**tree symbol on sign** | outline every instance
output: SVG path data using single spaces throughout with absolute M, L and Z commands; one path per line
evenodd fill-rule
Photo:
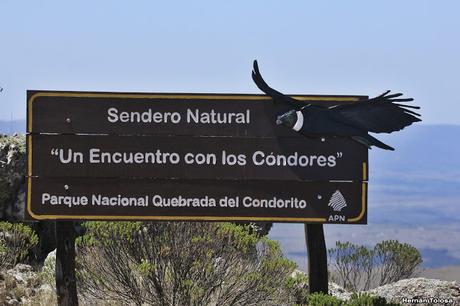
M 339 212 L 345 207 L 347 206 L 346 200 L 345 199 L 341 192 L 338 190 L 336 190 L 332 195 L 329 201 L 328 206 L 333 208 L 334 211 Z

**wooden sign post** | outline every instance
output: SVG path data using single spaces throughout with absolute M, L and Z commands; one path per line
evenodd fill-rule
M 58 220 L 58 268 L 57 278 L 61 301 L 71 301 L 67 297 L 75 294 L 74 262 L 61 259 L 74 257 L 74 234 L 69 224 L 59 222 L 71 220 L 162 220 L 306 222 L 312 290 L 324 291 L 324 279 L 327 275 L 324 239 L 322 224 L 366 224 L 367 202 L 368 153 L 367 148 L 349 138 L 307 138 L 285 127 L 276 125 L 276 116 L 288 110 L 285 106 L 275 106 L 270 97 L 264 95 L 127 93 L 28 91 L 27 149 L 28 153 L 26 220 Z M 363 96 L 326 96 L 304 95 L 295 98 L 309 103 L 331 106 L 346 103 L 354 103 L 367 98 Z
M 58 305 L 64 305 L 73 306 L 78 305 L 75 268 L 75 230 L 73 221 L 56 221 L 56 240 L 57 244 L 56 253 L 56 264 L 55 268 L 56 278 L 56 289 Z
M 308 258 L 309 291 L 310 293 L 314 293 L 318 292 L 328 294 L 328 280 L 327 257 L 327 252 L 325 242 L 324 232 L 322 224 L 304 224 Z

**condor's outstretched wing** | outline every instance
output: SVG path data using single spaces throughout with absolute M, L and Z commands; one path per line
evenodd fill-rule
M 356 127 L 370 132 L 381 133 L 389 133 L 400 130 L 410 125 L 415 122 L 421 121 L 419 114 L 409 109 L 418 109 L 421 107 L 402 104 L 396 102 L 408 102 L 414 100 L 411 98 L 396 98 L 403 95 L 400 93 L 389 95 L 389 90 L 379 96 L 365 101 L 352 104 L 335 106 L 330 108 L 330 114 L 333 119 L 341 123 Z
M 293 108 L 299 110 L 308 103 L 303 102 L 292 98 L 281 93 L 269 87 L 262 77 L 259 70 L 257 61 L 255 60 L 253 64 L 252 78 L 259 89 L 272 98 L 275 103 L 282 103 L 288 105 Z

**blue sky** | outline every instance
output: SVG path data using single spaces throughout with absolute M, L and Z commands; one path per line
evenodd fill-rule
M 216 92 L 259 93 L 250 78 L 252 60 L 258 58 L 264 76 L 273 87 L 287 93 L 360 94 L 375 95 L 386 89 L 392 89 L 416 98 L 416 103 L 421 105 L 424 122 L 432 124 L 460 124 L 460 102 L 457 94 L 460 66 L 460 21 L 458 17 L 460 2 L 456 1 L 308 1 L 74 1 L 38 1 L 0 0 L 0 86 L 5 89 L 0 95 L 0 120 L 25 118 L 25 90 L 30 89 L 164 92 Z

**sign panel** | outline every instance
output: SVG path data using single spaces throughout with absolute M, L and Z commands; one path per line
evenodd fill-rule
M 197 220 L 220 221 L 245 220 L 252 221 L 307 222 L 336 223 L 356 223 L 361 224 L 366 222 L 366 183 L 338 182 L 329 183 L 313 182 L 308 183 L 298 182 L 267 181 L 205 180 L 160 180 L 128 179 L 48 178 L 29 178 L 29 198 L 27 204 L 27 212 L 33 219 L 122 220 Z
M 295 138 L 247 138 L 171 136 L 122 136 L 54 135 L 29 135 L 29 147 L 32 151 L 33 158 L 31 175 L 47 177 L 53 176 L 70 177 L 128 177 L 161 178 L 213 179 L 310 180 L 326 181 L 331 180 L 367 180 L 367 149 L 359 143 L 342 138 L 321 139 Z
M 207 220 L 339 223 L 366 223 L 368 155 L 367 148 L 348 138 L 307 138 L 275 123 L 276 116 L 288 110 L 282 106 L 275 106 L 269 97 L 261 95 L 200 94 L 161 94 L 29 91 L 28 96 L 28 166 L 26 219 L 93 220 Z M 366 96 L 311 96 L 295 97 L 313 104 L 332 105 L 357 102 Z
M 150 94 L 116 93 L 66 92 L 40 92 L 28 91 L 28 104 L 29 118 L 27 133 L 55 133 L 141 135 L 178 135 L 213 136 L 270 137 L 281 136 L 302 137 L 288 129 L 276 126 L 275 121 L 277 115 L 290 109 L 282 106 L 275 106 L 270 98 L 264 95 L 218 94 Z M 325 105 L 334 105 L 344 103 L 353 103 L 365 98 L 365 96 L 312 96 L 296 96 L 309 103 Z

